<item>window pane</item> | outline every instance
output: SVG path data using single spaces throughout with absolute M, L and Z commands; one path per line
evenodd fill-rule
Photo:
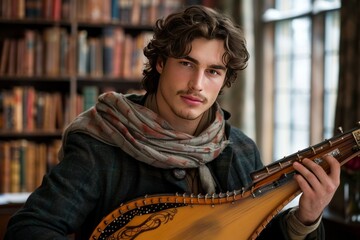
M 311 23 L 309 18 L 298 18 L 300 19 L 295 19 L 291 21 L 292 30 L 293 38 L 293 50 L 296 55 L 309 55 L 311 51 L 311 43 L 310 39 L 311 35 Z
M 292 95 L 292 101 L 291 112 L 292 120 L 291 120 L 294 126 L 294 131 L 308 131 L 309 127 L 310 103 L 310 93 L 308 92 L 294 92 Z M 293 145 L 298 145 L 296 137 L 294 140 L 293 138 Z M 301 145 L 299 147 L 303 146 L 305 145 Z
M 274 101 L 275 109 L 274 130 L 274 158 L 278 159 L 285 154 L 288 155 L 293 151 L 301 149 L 309 145 L 309 134 L 311 75 L 311 24 L 310 19 L 306 17 L 276 22 L 275 45 L 275 82 Z
M 339 65 L 339 56 L 338 58 L 339 50 L 340 29 L 339 20 L 339 12 L 337 11 L 326 13 L 325 20 L 325 61 L 324 84 L 324 138 L 330 138 L 333 134 L 334 125 L 338 83 Z
M 292 144 L 290 149 L 291 153 L 294 153 L 300 150 L 305 149 L 309 142 L 309 133 L 310 135 L 309 129 L 294 129 L 293 133 L 293 137 L 292 142 L 296 142 L 298 144 Z
M 291 122 L 291 115 L 289 114 L 291 106 L 291 96 L 290 92 L 286 91 L 280 91 L 282 92 L 277 92 L 277 94 L 275 96 L 275 107 L 276 105 L 275 113 L 276 123 L 279 128 L 282 125 L 289 126 Z
M 290 147 L 291 149 L 290 142 L 290 134 L 289 127 L 283 126 L 285 125 L 279 125 L 281 126 L 276 126 L 277 131 L 275 131 L 274 136 L 274 143 L 275 141 L 274 148 L 274 157 L 273 161 L 278 160 L 283 157 L 291 154 Z
M 311 61 L 310 57 L 308 57 L 304 58 L 294 59 L 293 63 L 292 80 L 292 85 L 295 90 L 304 92 L 308 93 L 310 92 L 311 84 L 311 80 L 310 82 L 311 76 Z
M 275 54 L 278 56 L 288 56 L 291 54 L 292 48 L 292 38 L 290 38 L 291 34 L 291 22 L 289 21 L 281 21 L 276 24 L 275 29 L 276 40 L 275 41 Z
M 309 9 L 311 6 L 311 0 L 276 0 L 275 4 L 275 8 L 279 10 L 300 10 Z

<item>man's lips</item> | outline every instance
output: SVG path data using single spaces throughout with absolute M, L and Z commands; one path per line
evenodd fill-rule
M 187 99 L 191 101 L 202 102 L 203 101 L 202 98 L 197 97 L 192 95 L 183 95 L 180 97 Z
M 181 97 L 186 103 L 193 104 L 199 104 L 204 102 L 203 98 L 198 97 L 193 95 L 181 95 Z

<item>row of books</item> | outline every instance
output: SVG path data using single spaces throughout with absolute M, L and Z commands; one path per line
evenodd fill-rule
M 50 92 L 38 91 L 32 86 L 28 86 L 24 87 L 20 86 L 15 86 L 11 89 L 4 89 L 0 91 L 0 130 L 10 130 L 16 132 L 42 130 L 52 132 L 63 129 L 64 125 L 70 121 L 67 109 L 69 104 L 68 101 L 68 97 L 64 96 L 59 92 Z
M 143 51 L 144 46 L 148 43 L 153 34 L 152 32 L 142 32 L 135 37 L 129 34 L 125 34 L 122 28 L 116 27 L 108 27 L 103 29 L 103 35 L 100 37 L 96 37 L 88 36 L 87 30 L 80 30 L 78 37 L 77 72 L 79 76 L 93 76 L 97 77 L 102 76 L 121 77 L 131 79 L 136 79 L 141 78 L 144 64 L 146 60 Z
M 38 18 L 52 20 L 57 21 L 61 19 L 70 19 L 70 0 L 2 0 L 0 7 L 0 17 L 6 19 L 13 19 Z
M 42 179 L 48 170 L 58 163 L 57 155 L 61 144 L 61 140 L 55 140 L 51 143 L 35 142 L 22 139 L 23 140 L 1 141 L 0 144 L 0 193 L 32 192 L 37 187 L 41 184 Z
M 83 21 L 107 22 L 116 21 L 128 24 L 141 24 L 145 25 L 152 24 L 159 18 L 163 17 L 183 6 L 184 2 L 183 0 L 89 0 L 6 0 L 2 0 L 0 6 L 0 17 L 7 19 L 23 19 L 32 18 L 47 19 L 56 21 L 61 20 L 70 20 L 71 16 L 72 3 L 76 5 L 76 20 Z
M 71 74 L 71 69 L 74 69 L 73 65 L 74 65 L 72 54 L 74 47 L 74 42 L 66 30 L 66 29 L 58 27 L 51 27 L 45 29 L 41 32 L 32 29 L 28 29 L 24 31 L 23 37 L 17 38 L 6 38 L 1 42 L 0 75 L 21 76 L 58 76 Z
M 0 67 L 0 76 L 66 76 L 73 75 L 75 71 L 79 76 L 87 76 L 98 77 L 103 76 L 116 77 L 120 77 L 132 79 L 140 78 L 145 60 L 143 53 L 143 48 L 149 41 L 153 33 L 148 31 L 142 32 L 136 36 L 125 33 L 121 27 L 104 27 L 102 36 L 89 36 L 87 30 L 80 30 L 76 40 L 70 36 L 64 28 L 58 27 L 45 28 L 42 33 L 38 31 L 29 29 L 25 31 L 23 38 L 6 38 L 1 42 Z M 77 51 L 75 51 L 75 44 L 77 44 Z
M 70 99 L 67 93 L 57 92 L 50 92 L 40 91 L 31 86 L 16 86 L 11 89 L 6 89 L 0 90 L 0 132 L 3 130 L 17 132 L 34 132 L 40 130 L 47 132 L 62 131 L 72 119 L 69 112 L 70 106 Z M 78 93 L 76 94 L 74 107 L 75 109 L 75 115 L 78 115 L 96 104 L 99 95 L 104 92 L 109 91 L 116 91 L 116 89 L 112 87 L 101 87 L 94 85 L 87 85 L 80 88 Z M 127 91 L 140 93 L 140 92 L 135 89 L 132 90 Z
M 76 15 L 78 20 L 83 21 L 103 22 L 116 21 L 126 24 L 130 24 L 139 25 L 137 24 L 145 25 L 154 24 L 157 19 L 166 16 L 172 12 L 177 10 L 183 6 L 184 0 L 90 0 L 92 1 L 84 0 L 77 0 L 77 10 Z

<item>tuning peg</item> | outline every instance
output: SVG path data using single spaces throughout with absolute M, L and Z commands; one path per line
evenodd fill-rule
M 343 133 L 343 130 L 341 126 L 337 128 L 340 133 Z

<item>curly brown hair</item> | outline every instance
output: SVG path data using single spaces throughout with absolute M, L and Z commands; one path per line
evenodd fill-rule
M 223 60 L 227 68 L 227 72 L 225 78 L 224 86 L 230 87 L 237 77 L 237 72 L 246 68 L 249 54 L 246 48 L 246 42 L 243 33 L 240 28 L 231 21 L 231 19 L 212 9 L 203 6 L 193 5 L 179 12 L 171 14 L 165 19 L 158 19 L 154 28 L 154 35 L 152 39 L 144 49 L 144 54 L 148 59 L 143 72 L 144 76 L 142 82 L 143 88 L 149 93 L 156 93 L 160 74 L 156 71 L 156 65 L 159 58 L 166 62 L 168 57 L 181 58 L 188 55 L 191 51 L 191 44 L 194 39 L 198 38 L 215 39 L 219 39 L 224 41 L 225 52 L 223 56 Z

